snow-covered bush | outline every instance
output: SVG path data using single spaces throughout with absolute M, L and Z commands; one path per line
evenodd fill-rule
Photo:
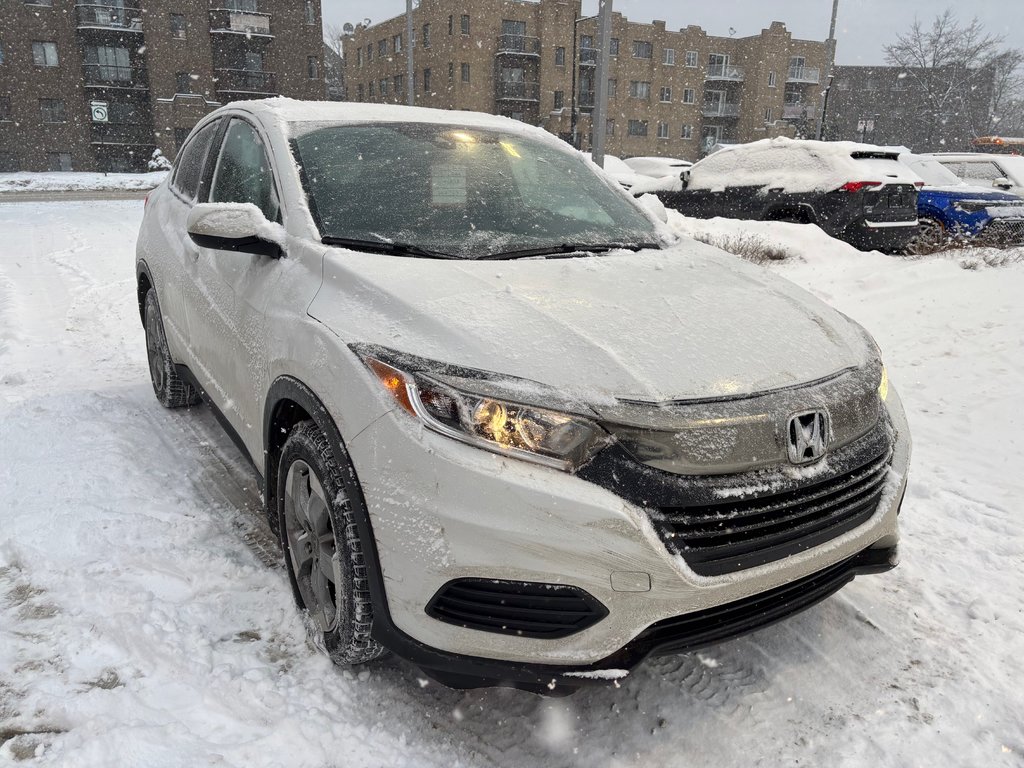
M 155 149 L 152 154 L 151 159 L 148 161 L 147 166 L 150 171 L 163 171 L 170 170 L 172 166 L 171 162 L 165 157 L 160 149 Z

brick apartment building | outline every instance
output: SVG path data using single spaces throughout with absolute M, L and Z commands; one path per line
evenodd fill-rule
M 973 138 L 990 133 L 994 127 L 992 112 L 994 73 L 991 69 L 960 70 L 953 74 L 891 66 L 836 66 L 828 101 L 824 137 L 831 140 L 855 140 L 878 144 L 905 146 L 919 152 L 944 151 L 973 151 Z M 940 108 L 924 94 L 928 86 L 941 93 Z
M 616 12 L 612 24 L 606 151 L 621 156 L 662 155 L 696 159 L 706 147 L 718 142 L 742 142 L 775 136 L 814 135 L 819 115 L 826 48 L 824 42 L 793 39 L 783 23 L 774 22 L 757 36 L 741 38 L 711 36 L 697 25 L 670 31 L 664 22 L 636 23 Z M 490 112 L 523 120 L 569 139 L 573 136 L 573 110 L 576 106 L 578 144 L 586 150 L 592 139 L 591 117 L 595 87 L 597 19 L 580 19 L 580 0 L 423 0 L 414 12 L 414 53 L 416 105 Z M 406 103 L 406 20 L 404 15 L 370 26 L 359 26 L 344 42 L 347 98 L 353 101 Z
M 215 107 L 234 100 L 279 94 L 308 99 L 324 99 L 323 62 L 320 0 L 8 0 L 0 27 L 0 170 L 142 170 L 156 147 L 171 159 L 195 122 Z

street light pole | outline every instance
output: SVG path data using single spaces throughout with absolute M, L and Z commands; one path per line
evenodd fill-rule
M 608 71 L 610 51 L 612 12 L 612 0 L 600 0 L 599 5 L 597 79 L 595 91 L 595 102 L 592 120 L 592 129 L 594 138 L 592 146 L 592 158 L 595 163 L 603 168 L 606 131 L 608 88 Z
M 415 102 L 415 76 L 413 46 L 413 0 L 406 0 L 406 33 L 407 71 L 407 101 L 408 105 L 413 106 Z
M 822 104 L 817 127 L 817 139 L 822 141 L 824 134 L 824 127 L 829 94 L 832 87 L 836 48 L 835 32 L 838 13 L 839 0 L 833 0 L 829 36 L 826 42 L 826 87 L 822 96 Z

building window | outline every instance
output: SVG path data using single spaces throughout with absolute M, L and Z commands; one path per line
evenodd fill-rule
M 460 24 L 461 34 L 469 36 L 470 32 L 470 16 L 467 14 L 462 14 L 461 17 Z
M 429 94 L 431 90 L 431 69 L 426 67 L 423 71 L 423 90 L 425 94 Z
M 448 81 L 451 85 L 454 81 L 454 63 L 449 61 L 448 70 Z
M 4 62 L 4 50 L 2 44 L 0 44 L 0 64 L 1 66 Z
M 660 122 L 657 125 L 657 138 L 662 139 L 669 139 L 669 127 L 668 123 Z
M 182 14 L 175 14 L 173 13 L 169 15 L 170 29 L 170 34 L 173 39 L 185 39 L 187 26 L 185 16 Z
M 768 72 L 768 87 L 775 88 L 777 81 L 776 72 L 773 70 Z
M 317 57 L 313 56 L 309 56 L 307 59 L 307 75 L 309 79 L 319 79 L 320 75 L 319 68 L 319 61 Z
M 630 81 L 630 95 L 632 98 L 645 99 L 649 99 L 651 83 L 644 81 Z
M 553 110 L 559 110 L 563 109 L 564 105 L 564 92 L 560 90 L 555 90 L 553 97 Z
M 606 127 L 605 132 L 606 136 L 615 136 L 615 121 L 612 119 L 607 119 L 606 122 Z
M 56 172 L 67 172 L 72 171 L 72 161 L 71 154 L 66 152 L 54 152 L 47 154 L 48 164 L 48 170 Z
M 377 49 L 378 58 L 382 58 L 387 56 L 388 50 L 388 42 L 386 38 L 382 40 L 378 41 L 378 51 Z
M 381 97 L 383 98 L 387 97 L 389 89 L 389 80 L 386 78 L 381 78 L 379 81 L 379 92 Z
M 315 25 L 317 22 L 317 5 L 315 0 L 305 0 L 304 7 L 304 11 L 305 23 L 309 25 Z
M 639 120 L 631 119 L 628 123 L 628 135 L 633 136 L 648 136 L 648 122 Z
M 175 94 L 191 94 L 192 78 L 191 73 L 187 72 L 179 72 L 175 74 Z
M 764 120 L 766 124 L 773 122 L 773 108 L 769 107 L 765 109 Z
M 40 99 L 39 102 L 42 122 L 47 123 L 66 123 L 65 105 L 63 100 L 55 99 Z
M 663 51 L 663 64 L 673 66 L 675 65 L 675 50 L 670 48 L 665 48 Z
M 448 19 L 448 34 L 452 36 L 454 29 L 454 16 L 449 14 Z
M 470 83 L 470 65 L 467 63 L 461 63 L 461 81 L 464 83 Z
M 357 57 L 356 55 L 357 60 L 356 65 L 357 63 L 357 68 L 362 68 L 363 64 L 363 50 L 361 47 L 357 49 Z
M 368 99 L 373 100 L 375 96 L 375 84 L 373 80 L 368 83 Z
M 681 136 L 682 139 L 692 139 L 693 133 L 693 126 L 688 124 L 682 125 Z
M 401 33 L 392 37 L 392 48 L 393 52 L 397 54 L 401 52 L 403 48 L 403 39 Z
M 850 80 L 843 78 L 838 80 L 837 87 L 839 91 L 847 91 L 851 90 Z
M 404 75 L 398 74 L 393 77 L 394 96 L 400 97 L 404 89 L 405 84 L 404 81 Z
M 874 77 L 869 77 L 865 82 L 864 89 L 868 91 L 876 91 L 876 83 Z
M 59 63 L 56 44 L 55 42 L 32 42 L 33 62 L 35 66 L 42 67 L 57 67 Z
M 0 122 L 5 121 L 11 121 L 11 102 L 10 97 L 4 96 L 0 98 Z
M 695 104 L 695 89 L 689 88 L 683 90 L 683 95 L 682 102 L 685 104 Z
M 609 46 L 609 55 L 616 58 L 619 54 L 619 50 L 620 42 L 618 38 L 611 38 Z
M 632 48 L 632 54 L 634 58 L 641 58 L 648 59 L 652 58 L 653 52 L 653 43 L 646 41 L 633 41 Z
M 616 98 L 617 94 L 617 79 L 608 79 L 608 98 L 611 99 Z
M 664 86 L 660 88 L 659 99 L 660 102 L 667 103 L 672 101 L 672 92 L 671 87 Z
M 686 51 L 685 56 L 685 66 L 688 67 L 694 68 L 698 66 L 698 51 Z
M 373 58 L 373 47 L 372 43 L 366 45 L 366 59 L 367 63 L 372 62 Z
M 357 85 L 357 101 L 361 103 L 364 99 L 364 87 L 361 83 Z
M 422 46 L 425 48 L 429 48 L 431 44 L 430 41 L 430 24 L 428 23 L 422 25 Z
M 560 46 L 555 49 L 555 66 L 565 66 L 565 48 Z

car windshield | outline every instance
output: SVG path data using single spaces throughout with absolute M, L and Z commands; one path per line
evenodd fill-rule
M 962 186 L 965 182 L 936 160 L 922 157 L 901 157 L 902 161 L 908 166 L 929 186 Z
M 587 247 L 648 247 L 658 239 L 652 222 L 603 178 L 593 172 L 578 154 L 519 133 L 424 123 L 375 123 L 371 124 L 292 125 L 293 148 L 312 211 L 324 240 L 351 245 L 366 242 L 403 246 L 389 251 L 406 255 L 437 255 L 469 259 L 522 255 L 528 251 L 540 254 L 549 248 L 562 253 L 585 251 Z

